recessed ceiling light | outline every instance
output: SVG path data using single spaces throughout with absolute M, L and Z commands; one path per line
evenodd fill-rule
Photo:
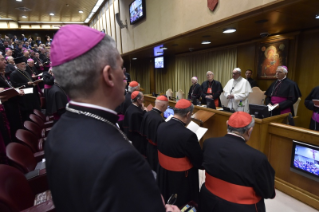
M 316 19 L 319 19 L 319 15 L 316 15 Z
M 137 58 L 132 58 L 132 60 L 137 60 Z
M 82 9 L 81 11 L 80 9 L 79 13 L 83 13 Z
M 27 18 L 27 16 L 22 16 L 22 18 Z
M 50 16 L 54 16 L 54 13 L 50 13 Z
M 236 32 L 236 29 L 230 28 L 231 29 L 226 29 L 222 32 L 225 33 L 231 33 Z
M 208 41 L 202 41 L 201 44 L 210 44 L 212 42 Z
M 22 2 L 22 0 L 15 0 L 18 2 Z

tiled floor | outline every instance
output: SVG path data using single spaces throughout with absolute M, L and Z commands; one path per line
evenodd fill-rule
M 315 212 L 319 211 L 299 201 L 284 193 L 277 190 L 276 191 L 276 195 L 275 199 L 266 199 L 265 201 L 266 207 L 266 211 L 269 212 Z

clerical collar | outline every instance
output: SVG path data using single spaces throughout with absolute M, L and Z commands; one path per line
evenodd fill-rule
M 180 123 L 184 126 L 186 126 L 186 123 L 185 123 L 179 119 L 174 117 L 171 118 L 171 119 L 176 121 Z
M 103 107 L 88 103 L 84 103 L 76 102 L 72 100 L 68 103 L 75 105 L 85 107 L 96 109 L 102 110 L 113 114 L 116 115 L 118 114 L 113 110 Z
M 160 110 L 154 107 L 151 109 L 159 113 L 160 115 L 162 112 Z
M 241 138 L 246 142 L 245 138 L 242 136 L 235 133 L 229 132 L 227 134 L 235 136 Z

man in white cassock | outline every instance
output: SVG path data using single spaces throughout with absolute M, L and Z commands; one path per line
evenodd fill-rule
M 224 90 L 224 94 L 227 99 L 228 103 L 229 104 L 227 104 L 230 109 L 234 109 L 236 111 L 240 111 L 249 112 L 249 108 L 248 97 L 250 92 L 251 94 L 252 90 L 249 81 L 241 77 L 241 69 L 236 67 L 233 71 L 232 75 L 232 79 L 229 80 L 223 90 Z

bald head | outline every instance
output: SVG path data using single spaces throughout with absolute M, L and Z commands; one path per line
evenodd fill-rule
M 168 107 L 168 101 L 156 100 L 155 101 L 155 108 L 156 108 L 162 112 L 163 113 Z

